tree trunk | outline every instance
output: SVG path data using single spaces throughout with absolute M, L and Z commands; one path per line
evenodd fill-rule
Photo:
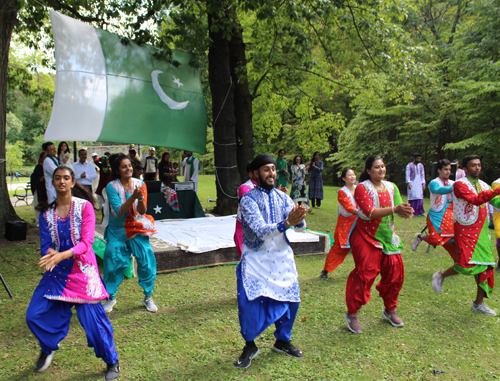
M 252 97 L 249 90 L 246 63 L 247 65 L 245 42 L 244 44 L 242 33 L 242 28 L 238 21 L 236 12 L 232 9 L 228 11 L 229 16 L 234 20 L 235 26 L 229 43 L 230 53 L 231 74 L 235 85 L 234 100 L 236 123 L 237 153 L 237 158 L 238 168 L 241 178 L 246 180 L 248 176 L 246 169 L 246 164 L 254 158 L 254 149 L 252 119 Z
M 217 2 L 219 7 L 210 4 L 213 11 L 208 13 L 209 36 L 212 42 L 210 46 L 208 55 L 209 65 L 209 81 L 212 98 L 212 111 L 214 123 L 213 129 L 214 139 L 214 160 L 216 176 L 217 200 L 216 213 L 223 215 L 234 214 L 237 209 L 237 190 L 242 181 L 238 171 L 237 160 L 236 120 L 235 111 L 235 81 L 231 81 L 232 73 L 229 42 L 225 35 L 227 35 L 227 25 L 233 21 L 228 17 L 227 8 L 224 12 L 223 18 L 219 18 L 219 8 L 225 8 L 224 2 Z
M 8 62 L 10 45 L 13 29 L 17 21 L 17 11 L 14 0 L 3 0 L 7 3 L 2 2 L 0 6 L 0 100 L 0 236 L 3 236 L 6 222 L 12 220 L 19 220 L 11 203 L 9 197 L 6 179 L 6 161 L 3 160 L 6 158 L 6 118 L 7 96 Z

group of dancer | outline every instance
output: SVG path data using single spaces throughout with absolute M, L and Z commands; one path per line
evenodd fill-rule
M 118 378 L 120 368 L 114 342 L 113 328 L 106 314 L 111 311 L 116 303 L 116 294 L 130 263 L 131 253 L 136 257 L 139 282 L 144 291 L 144 305 L 148 311 L 156 313 L 158 309 L 152 298 L 156 274 L 156 260 L 148 238 L 155 233 L 154 219 L 146 214 L 147 190 L 143 182 L 132 177 L 133 169 L 130 158 L 122 154 L 110 155 L 112 181 L 106 187 L 110 208 L 110 219 L 104 235 L 107 243 L 104 255 L 104 278 L 101 278 L 92 245 L 94 239 L 95 225 L 94 200 L 89 191 L 76 182 L 74 170 L 66 166 L 56 167 L 51 177 L 56 196 L 52 202 L 41 206 L 39 222 L 42 257 L 38 265 L 46 270 L 35 291 L 27 311 L 26 318 L 28 326 L 38 340 L 41 350 L 35 371 L 42 372 L 49 367 L 60 342 L 67 335 L 72 314 L 71 310 L 74 305 L 78 318 L 86 333 L 89 347 L 93 347 L 97 357 L 102 358 L 107 365 L 105 380 L 112 380 Z M 104 307 L 101 301 L 106 301 Z
M 113 180 L 105 187 L 110 200 L 110 221 L 105 233 L 107 245 L 104 257 L 104 277 L 102 281 L 92 247 L 94 238 L 95 218 L 92 195 L 76 182 L 74 173 L 69 167 L 57 167 L 53 174 L 53 184 L 57 197 L 40 212 L 41 258 L 38 265 L 46 270 L 27 310 L 27 323 L 42 348 L 35 370 L 42 371 L 48 368 L 60 341 L 67 335 L 73 305 L 88 338 L 88 344 L 107 365 L 105 380 L 115 380 L 119 374 L 118 355 L 114 345 L 113 328 L 106 314 L 115 306 L 117 293 L 132 252 L 137 259 L 139 284 L 144 290 L 144 306 L 153 313 L 158 310 L 152 298 L 156 272 L 156 262 L 148 237 L 156 232 L 153 218 L 146 215 L 147 191 L 142 181 L 132 178 L 133 168 L 128 156 L 121 154 L 110 157 Z M 281 189 L 276 187 L 277 172 L 275 160 L 270 155 L 260 154 L 246 167 L 250 180 L 241 187 L 235 241 L 241 260 L 236 270 L 237 296 L 240 331 L 245 343 L 242 353 L 234 365 L 245 369 L 260 352 L 255 340 L 269 326 L 274 323 L 276 340 L 273 350 L 295 358 L 303 358 L 303 353 L 291 343 L 292 330 L 300 303 L 300 290 L 294 256 L 285 232 L 292 227 L 299 231 L 305 228 L 306 207 L 298 205 Z M 367 160 L 357 187 L 355 171 L 348 169 L 341 174 L 346 186 L 339 190 L 339 216 L 335 233 L 335 242 L 327 258 L 322 275 L 323 279 L 340 264 L 351 250 L 355 265 L 347 280 L 345 321 L 352 333 L 362 333 L 357 312 L 370 300 L 372 283 L 380 273 L 382 278 L 376 287 L 385 305 L 382 315 L 394 327 L 405 325 L 397 313 L 398 297 L 404 283 L 403 244 L 394 229 L 395 213 L 403 218 L 412 218 L 415 210 L 407 203 L 403 203 L 397 185 L 385 180 L 386 168 L 382 158 L 373 155 Z M 444 279 L 454 274 L 475 275 L 478 292 L 471 310 L 491 315 L 497 314 L 482 301 L 492 293 L 494 260 L 486 221 L 487 217 L 486 201 L 500 209 L 500 185 L 492 189 L 479 179 L 481 163 L 477 154 L 464 157 L 462 164 L 467 176 L 454 183 L 450 180 L 450 162 L 442 159 L 438 164 L 439 177 L 431 182 L 431 209 L 427 218 L 428 236 L 417 235 L 412 246 L 415 251 L 420 242 L 425 241 L 432 245 L 446 247 L 455 264 L 445 271 L 438 271 L 433 275 L 432 288 L 440 293 Z
M 405 325 L 396 312 L 398 297 L 404 281 L 404 267 L 401 255 L 403 248 L 401 240 L 394 231 L 394 214 L 411 219 L 415 211 L 410 204 L 403 203 L 396 185 L 384 180 L 386 171 L 383 161 L 380 157 L 371 157 L 366 161 L 364 171 L 360 178 L 360 183 L 355 187 L 356 175 L 352 169 L 345 170 L 341 176 L 346 185 L 338 191 L 339 212 L 334 238 L 334 244 L 326 259 L 321 278 L 328 279 L 328 273 L 334 271 L 344 260 L 348 253 L 352 251 L 355 267 L 348 277 L 346 292 L 347 311 L 345 318 L 348 328 L 354 333 L 362 333 L 357 313 L 370 299 L 371 286 L 379 272 L 382 278 L 376 287 L 385 305 L 383 317 L 396 328 Z M 484 303 L 484 298 L 492 296 L 495 260 L 493 256 L 487 220 L 488 216 L 487 203 L 500 210 L 500 180 L 492 189 L 478 178 L 481 172 L 481 161 L 478 155 L 467 155 L 463 160 L 464 175 L 456 182 L 450 180 L 451 164 L 446 158 L 437 162 L 439 176 L 430 182 L 431 207 L 427 217 L 428 234 L 418 233 L 411 245 L 414 252 L 423 240 L 433 246 L 443 246 L 452 258 L 454 264 L 446 270 L 434 273 L 432 279 L 432 289 L 441 294 L 444 278 L 457 274 L 474 275 L 477 285 L 477 294 L 471 308 L 475 312 L 496 316 L 496 312 Z M 497 247 L 500 253 L 500 228 L 497 237 Z

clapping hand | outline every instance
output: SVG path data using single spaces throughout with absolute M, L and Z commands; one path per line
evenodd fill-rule
M 135 188 L 132 196 L 136 199 L 143 199 L 144 197 L 143 192 L 139 186 L 136 186 Z
M 292 226 L 296 226 L 301 225 L 306 216 L 306 210 L 305 206 L 301 205 L 295 205 L 294 207 L 289 214 L 287 220 L 288 218 L 288 223 Z
M 414 210 L 410 205 L 409 203 L 403 203 L 395 207 L 394 212 L 400 216 L 402 218 L 408 219 L 412 219 L 414 214 Z
M 285 193 L 288 193 L 288 189 L 286 187 L 282 187 L 281 183 L 280 185 L 277 186 L 276 189 L 281 191 Z

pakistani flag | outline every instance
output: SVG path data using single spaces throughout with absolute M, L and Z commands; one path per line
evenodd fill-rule
M 56 89 L 51 119 L 45 134 L 45 140 L 56 140 L 93 141 L 155 145 L 205 153 L 207 126 L 206 111 L 199 71 L 192 64 L 194 57 L 191 53 L 172 51 L 172 61 L 175 65 L 155 58 L 154 54 L 157 50 L 151 46 L 125 42 L 117 35 L 99 29 L 50 10 L 55 45 L 56 67 Z

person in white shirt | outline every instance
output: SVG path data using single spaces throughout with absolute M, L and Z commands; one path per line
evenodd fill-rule
M 43 163 L 43 168 L 45 180 L 45 184 L 47 193 L 48 203 L 50 204 L 55 201 L 57 196 L 56 191 L 53 184 L 53 176 L 54 172 L 59 166 L 56 156 L 56 150 L 55 145 L 51 142 L 47 142 L 42 145 L 43 150 L 47 155 Z
M 92 184 L 93 180 L 97 179 L 97 175 L 94 164 L 86 161 L 87 157 L 87 151 L 84 149 L 80 149 L 78 153 L 79 155 L 79 161 L 73 164 L 75 175 L 75 180 L 92 194 Z
M 190 181 L 194 182 L 195 192 L 197 192 L 198 175 L 199 169 L 199 159 L 194 155 L 192 151 L 185 151 L 184 155 L 182 155 L 182 160 L 181 165 L 184 169 L 184 182 Z

